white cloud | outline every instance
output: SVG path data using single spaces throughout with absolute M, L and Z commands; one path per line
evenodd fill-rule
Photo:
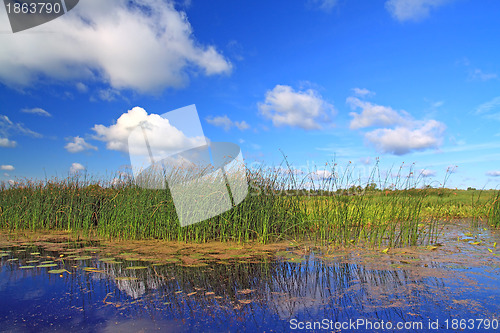
M 81 152 L 87 150 L 98 150 L 98 148 L 86 142 L 85 139 L 78 136 L 71 138 L 72 141 L 66 144 L 64 148 L 69 152 L 72 153 L 76 153 Z
M 487 118 L 493 119 L 500 120 L 500 108 L 500 96 L 497 96 L 491 100 L 480 105 L 476 108 L 475 112 L 477 115 L 481 115 Z
M 412 118 L 405 110 L 397 111 L 390 107 L 376 104 L 361 100 L 355 97 L 348 97 L 346 103 L 350 105 L 352 109 L 361 108 L 361 113 L 351 112 L 349 116 L 353 117 L 350 124 L 350 129 L 358 129 L 370 127 L 388 127 L 395 126 L 395 128 L 379 128 L 365 134 L 365 138 L 374 145 L 379 152 L 386 153 L 391 153 L 397 155 L 402 155 L 412 151 L 423 150 L 429 148 L 436 148 L 442 144 L 442 135 L 445 129 L 445 125 L 435 120 L 419 121 Z
M 12 140 L 10 140 L 7 138 L 0 138 L 0 147 L 7 148 L 13 148 L 17 146 L 17 142 Z
M 434 177 L 436 175 L 436 171 L 428 169 L 421 169 L 420 171 L 420 175 L 425 178 L 430 177 Z
M 369 102 L 363 101 L 355 97 L 348 97 L 346 102 L 350 105 L 352 109 L 361 108 L 362 110 L 361 114 L 354 112 L 349 113 L 353 118 L 350 124 L 350 129 L 357 129 L 374 126 L 380 126 L 401 125 L 409 122 L 409 116 L 405 111 L 398 112 L 390 107 L 373 104 Z
M 417 21 L 425 18 L 428 16 L 431 9 L 441 6 L 450 1 L 451 0 L 388 0 L 385 4 L 386 8 L 394 18 L 400 21 Z
M 8 117 L 4 115 L 0 115 L 0 135 L 6 137 L 8 136 L 8 133 L 12 132 L 39 138 L 43 136 L 42 135 L 31 130 L 27 128 L 21 123 L 15 123 L 11 121 Z
M 431 120 L 424 122 L 415 121 L 412 125 L 412 127 L 400 126 L 393 129 L 383 128 L 372 131 L 365 134 L 365 138 L 373 144 L 374 144 L 377 150 L 383 153 L 391 153 L 397 155 L 402 155 L 413 151 L 417 151 L 432 148 L 436 148 L 440 146 L 442 142 L 442 135 L 445 129 L 445 125 L 435 120 Z
M 86 93 L 88 90 L 88 86 L 81 82 L 77 82 L 79 83 L 75 83 L 77 84 L 75 85 L 77 90 L 81 93 Z
M 328 12 L 329 12 L 334 8 L 337 3 L 337 0 L 309 0 L 309 4 L 318 8 L 323 11 Z
M 14 166 L 10 165 L 0 165 L 0 170 L 13 171 L 15 169 Z
M 251 127 L 244 121 L 238 122 L 240 121 L 233 121 L 226 115 L 222 116 L 212 117 L 210 116 L 205 119 L 208 123 L 218 127 L 222 127 L 226 131 L 230 130 L 233 126 L 237 127 L 240 130 L 245 130 Z
M 9 86 L 20 87 L 28 86 L 41 82 L 42 76 L 58 80 L 92 80 L 97 79 L 106 83 L 115 89 L 131 89 L 141 92 L 155 93 L 169 87 L 179 88 L 185 86 L 189 80 L 189 73 L 201 72 L 206 75 L 227 74 L 233 69 L 231 63 L 211 45 L 204 45 L 196 40 L 186 14 L 176 10 L 172 0 L 139 0 L 134 2 L 125 0 L 83 0 L 68 14 L 24 33 L 0 35 L 0 81 Z M 0 22 L 7 22 L 5 11 L 0 11 Z
M 141 149 L 144 145 L 144 136 L 141 136 L 142 132 L 129 138 L 133 130 L 141 124 L 144 124 L 144 128 L 147 134 L 148 141 L 151 149 L 158 152 L 159 155 L 164 155 L 168 152 L 173 151 L 179 151 L 185 148 L 190 148 L 200 146 L 206 144 L 205 138 L 200 136 L 194 137 L 188 137 L 181 131 L 172 125 L 168 119 L 163 118 L 157 114 L 148 114 L 142 107 L 136 107 L 123 114 L 117 119 L 116 123 L 110 126 L 98 125 L 93 126 L 93 130 L 96 134 L 94 138 L 98 140 L 106 142 L 106 149 L 127 152 L 138 156 L 148 152 L 134 151 L 129 152 L 128 145 L 130 141 L 135 149 Z
M 34 114 L 47 117 L 51 117 L 52 115 L 48 112 L 45 110 L 41 108 L 35 107 L 37 108 L 30 108 L 32 109 L 26 108 L 22 109 L 21 112 L 26 113 Z
M 471 78 L 476 80 L 487 81 L 489 80 L 498 78 L 498 75 L 494 73 L 486 73 L 481 70 L 476 68 L 471 74 Z
M 240 130 L 245 130 L 251 127 L 250 126 L 249 124 L 244 121 L 238 122 L 239 121 L 235 121 L 234 123 L 236 127 Z
M 354 88 L 352 89 L 355 94 L 362 97 L 371 96 L 375 95 L 375 93 L 365 88 Z
M 109 102 L 115 101 L 117 98 L 121 96 L 120 92 L 119 91 L 115 89 L 110 88 L 108 89 L 102 89 L 98 91 L 98 96 L 101 100 Z
M 17 142 L 8 138 L 13 134 L 20 134 L 34 137 L 38 138 L 42 137 L 42 135 L 31 130 L 27 128 L 21 123 L 15 123 L 11 121 L 8 117 L 4 115 L 0 115 L 0 147 L 8 148 L 12 148 L 17 146 Z
M 500 177 L 500 171 L 496 170 L 494 171 L 489 171 L 485 174 L 488 176 L 495 177 Z
M 70 168 L 70 173 L 78 173 L 78 172 L 86 169 L 82 164 L 78 163 L 72 163 L 71 167 Z
M 430 106 L 432 107 L 430 108 L 436 109 L 434 108 L 438 108 L 444 105 L 444 101 L 435 101 L 437 102 L 432 102 Z
M 288 125 L 286 126 L 299 127 L 307 130 L 318 129 L 323 128 L 319 121 L 329 122 L 329 115 L 334 113 L 334 106 L 324 101 L 317 91 L 310 89 L 303 91 L 295 91 L 292 87 L 284 85 L 276 85 L 274 89 L 267 91 L 264 103 L 258 103 L 259 112 L 265 117 L 272 120 L 274 126 L 278 127 Z

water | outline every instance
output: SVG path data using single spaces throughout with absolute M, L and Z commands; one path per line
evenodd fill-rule
M 217 257 L 214 250 L 188 256 L 178 251 L 169 257 L 170 263 L 156 259 L 142 260 L 140 256 L 118 250 L 80 243 L 64 243 L 42 242 L 10 243 L 0 251 L 0 332 L 46 332 L 75 330 L 86 332 L 279 332 L 298 331 L 303 326 L 305 331 L 344 332 L 393 332 L 399 322 L 410 326 L 403 332 L 460 331 L 451 326 L 459 320 L 476 320 L 470 332 L 497 331 L 478 327 L 480 319 L 492 320 L 493 327 L 497 328 L 500 310 L 500 258 L 493 253 L 500 253 L 492 243 L 500 240 L 498 234 L 477 228 L 469 238 L 456 228 L 448 228 L 440 246 L 433 250 L 429 248 L 390 249 L 387 253 L 357 249 L 336 252 L 299 246 L 280 251 L 260 251 L 254 256 L 242 254 Z M 48 272 L 55 269 L 68 270 L 54 274 Z M 35 267 L 43 264 L 56 264 L 52 267 Z

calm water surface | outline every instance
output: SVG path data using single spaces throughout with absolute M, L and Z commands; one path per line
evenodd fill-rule
M 213 259 L 209 254 L 193 254 L 189 265 L 179 257 L 174 256 L 163 262 L 147 261 L 129 253 L 112 253 L 96 244 L 35 242 L 11 245 L 0 249 L 0 332 L 51 332 L 55 331 L 110 332 L 282 332 L 295 331 L 352 332 L 393 332 L 398 323 L 422 323 L 422 327 L 407 327 L 403 332 L 461 331 L 452 327 L 454 319 L 487 319 L 492 321 L 490 329 L 478 328 L 479 320 L 469 332 L 494 332 L 500 312 L 500 257 L 500 250 L 493 246 L 500 238 L 498 234 L 480 229 L 464 232 L 448 228 L 443 243 L 434 248 L 391 249 L 386 253 L 356 249 L 344 252 L 295 247 L 275 253 L 260 253 L 256 256 L 236 255 L 225 260 Z M 298 330 L 315 322 L 323 323 L 314 329 Z M 345 326 L 349 321 L 359 323 L 357 327 Z M 437 325 L 435 331 L 429 328 L 430 323 Z

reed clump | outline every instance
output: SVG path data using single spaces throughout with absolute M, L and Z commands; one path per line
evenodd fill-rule
M 370 246 L 407 246 L 436 242 L 440 220 L 469 217 L 489 219 L 491 225 L 498 227 L 500 223 L 500 192 L 485 192 L 481 200 L 468 200 L 470 192 L 442 188 L 436 189 L 421 187 L 421 179 L 410 170 L 406 176 L 402 176 L 402 167 L 393 180 L 388 176 L 381 180 L 377 164 L 373 169 L 371 176 L 364 183 L 353 177 L 354 168 L 350 163 L 341 173 L 337 164 L 327 165 L 329 171 L 321 174 L 315 171 L 305 175 L 298 172 L 286 163 L 286 167 L 249 169 L 245 170 L 248 187 L 248 195 L 242 202 L 226 212 L 190 226 L 181 227 L 169 188 L 154 189 L 141 187 L 128 176 L 116 181 L 89 180 L 78 176 L 40 181 L 24 180 L 12 185 L 4 183 L 0 184 L 0 229 L 41 231 L 48 230 L 64 230 L 91 237 L 114 239 L 161 239 L 187 242 L 232 241 L 243 242 L 255 240 L 263 243 L 286 239 L 313 239 L 317 241 L 344 245 L 363 244 Z
M 500 227 L 500 191 L 497 191 L 493 199 L 493 203 L 492 203 L 488 213 L 488 221 L 489 225 L 493 227 L 498 228 Z

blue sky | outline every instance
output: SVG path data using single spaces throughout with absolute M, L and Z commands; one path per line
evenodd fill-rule
M 71 12 L 46 24 L 13 34 L 4 7 L 0 8 L 0 181 L 28 178 L 65 177 L 74 172 L 86 172 L 94 178 L 113 177 L 130 163 L 127 148 L 127 138 L 133 126 L 144 120 L 154 124 L 160 114 L 195 103 L 205 136 L 211 140 L 239 143 L 248 166 L 279 165 L 285 154 L 294 167 L 304 172 L 316 171 L 318 176 L 328 175 L 323 166 L 334 161 L 340 166 L 355 165 L 354 178 L 366 180 L 378 158 L 382 175 L 396 173 L 404 161 L 404 171 L 414 170 L 425 184 L 440 185 L 451 167 L 452 173 L 445 186 L 463 188 L 497 188 L 500 184 L 500 47 L 499 3 L 495 1 L 443 0 L 392 0 L 370 1 L 313 0 L 299 1 L 240 1 L 82 0 Z M 171 138 L 190 135 L 170 126 L 162 133 Z

